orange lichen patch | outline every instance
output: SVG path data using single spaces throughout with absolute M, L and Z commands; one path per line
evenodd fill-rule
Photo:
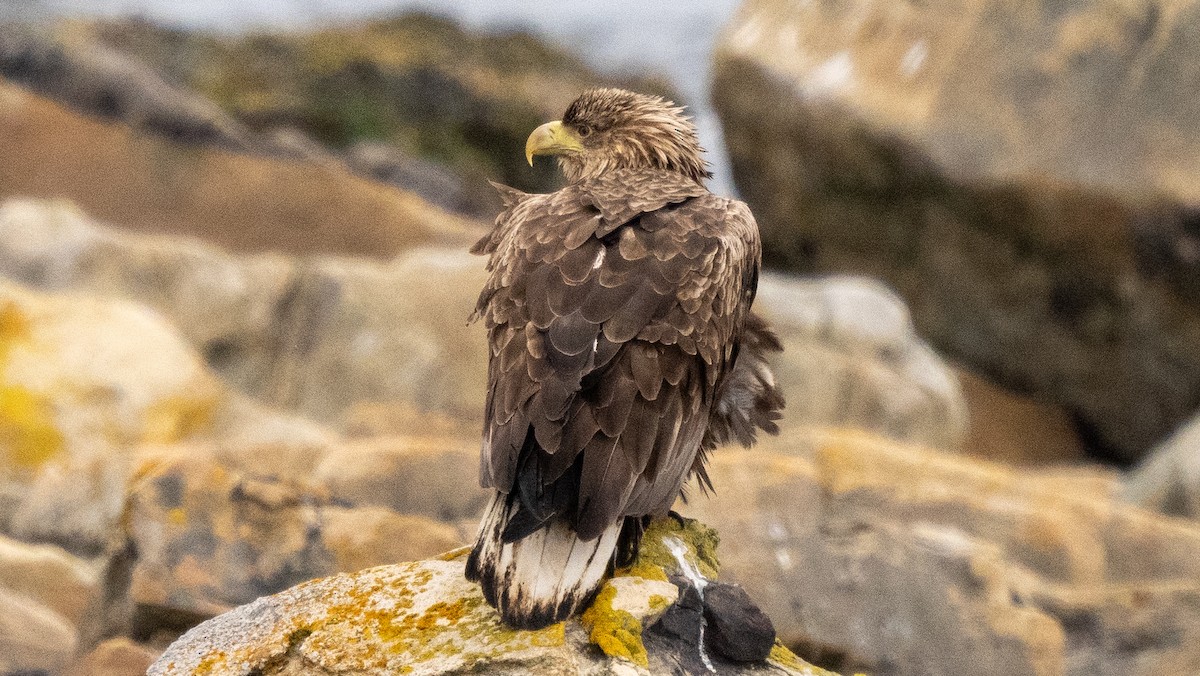
M 217 650 L 205 656 L 198 664 L 195 671 L 196 674 L 210 674 L 218 667 L 224 666 L 228 657 L 225 652 Z

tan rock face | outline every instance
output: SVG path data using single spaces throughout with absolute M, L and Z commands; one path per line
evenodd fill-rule
M 1196 639 L 1200 621 L 1200 528 L 1121 504 L 1119 483 L 1106 475 L 1020 471 L 898 444 L 858 432 L 812 430 L 805 440 L 757 451 L 717 452 L 709 470 L 717 490 L 712 498 L 693 500 L 684 512 L 713 524 L 722 534 L 722 574 L 744 586 L 774 620 L 782 641 L 845 656 L 845 664 L 871 672 L 902 674 L 958 673 L 969 663 L 973 674 L 1068 674 L 1191 673 L 1171 670 L 1200 660 Z
M 68 198 L 99 218 L 133 230 L 194 236 L 242 251 L 325 252 L 384 258 L 416 245 L 440 241 L 470 242 L 475 224 L 439 210 L 413 195 L 353 175 L 346 168 L 331 164 L 306 163 L 231 153 L 217 148 L 187 147 L 122 125 L 91 120 L 0 79 L 0 153 L 7 159 L 0 167 L 0 197 Z
M 1200 405 L 1200 302 L 1195 234 L 1197 103 L 1182 93 L 1196 89 L 1198 49 L 1190 38 L 1200 17 L 1200 5 L 1184 0 L 1136 3 L 1083 2 L 1064 7 L 985 0 L 974 2 L 891 3 L 749 0 L 727 30 L 717 56 L 714 101 L 722 117 L 738 186 L 759 218 L 770 263 L 795 270 L 866 273 L 887 280 L 909 302 L 921 333 L 947 354 L 1004 385 L 1062 404 L 1081 420 L 1095 449 L 1120 460 L 1133 461 Z

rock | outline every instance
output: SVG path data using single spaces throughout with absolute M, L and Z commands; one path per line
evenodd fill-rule
M 767 659 L 776 641 L 776 632 L 769 618 L 750 598 L 744 589 L 738 585 L 716 582 L 704 586 L 704 618 L 706 622 L 705 640 L 710 648 L 718 654 L 737 662 L 757 662 Z
M 381 507 L 337 505 L 322 485 L 297 479 L 279 479 L 230 470 L 230 463 L 193 452 L 144 460 L 126 507 L 127 538 L 134 558 L 127 562 L 130 580 L 128 604 L 134 606 L 133 636 L 152 636 L 158 611 L 184 615 L 183 628 L 195 623 L 186 618 L 204 618 L 311 578 L 400 560 L 419 559 L 461 544 L 456 528 L 420 516 L 399 514 Z
M 76 647 L 79 632 L 95 621 L 94 614 L 99 604 L 100 584 L 98 566 L 91 562 L 72 556 L 55 546 L 30 544 L 0 536 L 0 673 L 8 674 L 41 671 L 58 674 L 71 659 Z
M 1170 515 L 1200 520 L 1200 417 L 1194 419 L 1153 450 L 1137 468 L 1128 475 L 1125 488 L 1125 497 L 1133 503 Z
M 195 243 L 129 235 L 95 225 L 67 206 L 16 200 L 0 209 L 0 272 L 39 287 L 79 289 L 144 302 L 175 320 L 217 371 L 261 400 L 364 435 L 428 436 L 431 429 L 448 437 L 476 436 L 485 392 L 486 353 L 482 328 L 465 324 L 484 280 L 483 261 L 460 250 L 444 248 L 416 249 L 386 264 L 321 257 L 298 260 L 277 256 L 235 256 Z M 789 402 L 787 426 L 849 426 L 872 430 L 897 439 L 948 448 L 961 447 L 968 416 L 957 377 L 916 335 L 902 301 L 881 286 L 857 277 L 803 282 L 768 273 L 762 280 L 757 307 L 774 322 L 787 350 L 773 362 Z M 146 278 L 162 279 L 162 284 L 145 285 Z M 366 466 L 366 461 L 347 460 L 350 465 Z
M 589 648 L 589 634 L 577 619 L 536 631 L 514 631 L 500 624 L 497 613 L 485 603 L 478 587 L 463 579 L 465 548 L 437 559 L 379 567 L 357 573 L 311 581 L 243 606 L 194 628 L 169 647 L 148 672 L 152 676 L 203 672 L 216 675 L 253 673 L 270 666 L 279 673 L 444 674 L 483 670 L 490 674 L 636 674 L 669 673 L 680 657 L 666 650 L 648 633 L 641 664 Z M 770 661 L 754 665 L 737 665 L 713 658 L 721 673 L 812 674 L 826 673 L 804 664 L 781 647 L 775 647 Z M 658 587 L 647 586 L 642 593 L 653 595 Z M 656 606 L 651 597 L 644 605 Z
M 1195 208 L 1200 202 L 1195 101 L 1183 94 L 1195 88 L 1200 47 L 1190 37 L 1200 20 L 1200 2 L 1158 0 L 1114 9 L 1110 3 L 1084 2 L 1066 8 L 982 0 L 913 5 L 746 0 L 718 46 L 712 97 L 723 124 L 737 185 L 759 219 L 768 263 L 800 272 L 864 273 L 886 280 L 910 303 L 917 328 L 939 350 L 996 383 L 1064 407 L 1080 425 L 1090 451 L 1123 463 L 1133 462 L 1200 407 L 1200 299 Z
M 68 198 L 98 218 L 137 231 L 198 237 L 243 252 L 281 251 L 296 254 L 322 252 L 385 258 L 417 245 L 439 242 L 467 247 L 483 227 L 438 209 L 416 196 L 354 175 L 336 162 L 309 162 L 233 153 L 214 146 L 189 146 L 138 131 L 129 125 L 96 121 L 0 79 L 0 152 L 6 159 L 0 167 L 0 197 Z M 58 252 L 67 261 L 72 251 L 64 242 Z M 210 284 L 235 284 L 235 280 L 217 277 Z
M 76 628 L 87 619 L 86 611 L 96 602 L 100 586 L 97 566 L 90 562 L 70 555 L 56 546 L 24 543 L 0 535 L 0 588 L 10 594 L 24 597 L 55 613 Z
M 421 515 L 449 523 L 466 519 L 476 521 L 486 502 L 489 494 L 480 487 L 478 478 L 479 442 L 462 437 L 384 437 L 346 442 L 328 450 L 311 475 L 312 480 L 326 487 L 334 500 L 359 506 L 374 505 L 386 507 L 398 513 Z
M 280 126 L 293 127 L 338 150 L 366 141 L 387 143 L 405 170 L 393 176 L 406 186 L 424 186 L 439 191 L 447 171 L 427 171 L 429 161 L 445 167 L 460 182 L 457 201 L 473 213 L 495 214 L 500 204 L 484 179 L 496 180 L 528 190 L 545 190 L 558 184 L 557 170 L 550 164 L 528 167 L 520 150 L 533 127 L 557 118 L 584 87 L 613 84 L 662 93 L 663 85 L 649 78 L 616 82 L 589 69 L 579 59 L 527 33 L 482 34 L 465 30 L 450 19 L 415 12 L 315 31 L 237 36 L 190 34 L 137 21 L 98 22 L 77 30 L 107 48 L 138 58 L 166 77 L 203 95 L 254 130 L 269 130 Z
M 174 87 L 148 66 L 116 51 L 90 41 L 83 41 L 78 34 L 58 39 L 45 24 L 25 24 L 11 21 L 0 23 L 0 76 L 76 109 L 101 118 L 121 120 L 142 131 L 163 136 L 182 143 L 212 145 L 233 150 L 251 150 L 255 144 L 251 133 L 209 100 Z
M 0 233 L 9 233 L 11 240 L 0 234 L 0 273 L 41 288 L 72 289 L 144 302 L 174 320 L 216 371 L 264 402 L 296 410 L 320 421 L 337 423 L 352 406 L 366 402 L 396 403 L 443 410 L 460 419 L 476 420 L 482 407 L 486 354 L 482 330 L 465 326 L 483 279 L 482 261 L 460 250 L 420 249 L 387 264 L 331 258 L 291 259 L 276 255 L 238 256 L 193 241 L 131 235 L 98 226 L 62 203 L 13 201 L 0 208 Z
M 0 285 L 0 432 L 6 452 L 0 456 L 0 527 L 23 539 L 58 543 L 76 552 L 96 553 L 103 548 L 121 510 L 131 449 L 139 444 L 176 442 L 206 428 L 224 390 L 177 334 L 152 313 L 131 304 L 73 296 L 41 295 L 6 282 Z
M 1083 471 L 1021 471 L 844 430 L 811 430 L 803 444 L 798 435 L 764 450 L 724 450 L 715 454 L 709 468 L 716 492 L 708 499 L 693 499 L 685 511 L 719 528 L 723 536 L 722 577 L 742 585 L 772 619 L 785 645 L 819 647 L 866 672 L 898 674 L 957 673 L 968 663 L 973 674 L 1126 674 L 1189 673 L 1171 669 L 1200 660 L 1200 526 L 1148 513 L 1121 502 L 1121 484 L 1111 476 Z
M 434 205 L 450 211 L 469 214 L 484 219 L 494 218 L 496 211 L 487 194 L 481 191 L 472 193 L 463 184 L 462 180 L 445 167 L 410 155 L 395 146 L 380 142 L 363 140 L 353 144 L 345 153 L 345 161 L 351 170 L 384 183 L 394 185 L 419 195 Z
M 771 358 L 772 366 L 787 401 L 783 433 L 808 426 L 868 429 L 889 438 L 951 449 L 960 447 L 967 430 L 967 410 L 957 376 L 916 334 L 904 303 L 882 285 L 864 278 L 834 277 L 817 280 L 802 280 L 769 273 L 762 276 L 754 308 L 768 319 L 782 341 L 784 352 Z
M 145 645 L 136 643 L 126 638 L 115 638 L 103 642 L 89 653 L 66 672 L 66 676 L 143 676 L 161 652 Z
M 977 458 L 1024 466 L 1048 466 L 1085 463 L 1086 459 L 1085 449 L 1072 416 L 1062 406 L 1018 394 L 1000 387 L 965 369 L 956 369 L 969 415 L 967 439 L 962 443 L 962 450 Z
M 76 636 L 75 627 L 61 615 L 31 599 L 0 588 L 0 642 L 0 673 L 9 674 L 38 673 L 59 673 L 68 665 L 76 648 Z

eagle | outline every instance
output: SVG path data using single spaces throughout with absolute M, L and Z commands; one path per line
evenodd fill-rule
M 711 176 L 695 128 L 681 107 L 661 97 L 602 87 L 581 93 L 560 119 L 535 128 L 524 150 L 531 166 L 535 155 L 556 156 L 566 185 L 551 194 L 529 194 L 494 183 L 505 205 L 492 230 L 470 250 L 487 257 L 488 278 L 471 319 L 483 319 L 490 349 L 481 459 L 481 484 L 493 491 L 466 566 L 467 580 L 480 583 L 485 598 L 509 626 L 534 630 L 563 620 L 587 607 L 612 569 L 632 563 L 649 519 L 668 514 L 689 478 L 696 477 L 703 491 L 713 489 L 703 466 L 709 451 L 730 441 L 753 445 L 758 430 L 775 433 L 784 402 L 765 357 L 782 347 L 765 322 L 750 311 L 758 283 L 761 249 L 756 222 L 745 203 L 712 194 L 704 185 Z

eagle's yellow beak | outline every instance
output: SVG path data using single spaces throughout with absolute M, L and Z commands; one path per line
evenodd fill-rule
M 554 121 L 542 125 L 536 128 L 527 139 L 526 148 L 526 155 L 528 163 L 532 166 L 534 155 L 558 155 L 576 152 L 580 152 L 584 149 L 580 138 L 573 132 L 564 126 L 561 121 Z

